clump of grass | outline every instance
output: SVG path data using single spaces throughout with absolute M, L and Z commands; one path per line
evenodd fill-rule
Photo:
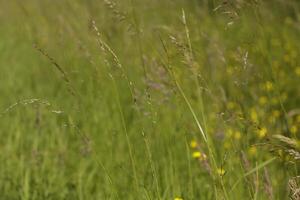
M 13 1 L 0 4 L 4 9 L 0 11 L 0 48 L 3 52 L 0 56 L 1 71 L 0 76 L 0 89 L 2 97 L 0 101 L 0 160 L 2 164 L 0 171 L 0 191 L 2 199 L 185 199 L 299 199 L 299 136 L 300 125 L 298 85 L 299 81 L 299 39 L 298 34 L 300 5 L 296 0 L 268 2 L 236 0 L 232 1 L 195 1 L 185 2 L 177 0 L 155 1 L 118 1 L 106 0 L 101 3 L 94 1 L 84 2 L 67 0 L 60 2 L 28 0 L 27 4 Z M 49 65 L 54 65 L 55 72 L 50 69 Z M 62 77 L 58 80 L 56 71 Z

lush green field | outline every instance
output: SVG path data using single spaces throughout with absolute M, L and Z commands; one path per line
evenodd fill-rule
M 175 200 L 224 199 L 228 200 L 255 199 L 300 199 L 299 185 L 300 164 L 300 1 L 293 0 L 111 0 L 0 0 L 0 200 L 70 199 Z

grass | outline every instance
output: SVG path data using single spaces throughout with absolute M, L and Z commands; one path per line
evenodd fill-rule
M 0 163 L 0 199 L 56 199 L 136 199 L 155 200 L 174 199 L 178 200 L 207 199 L 299 199 L 300 120 L 299 101 L 300 67 L 299 50 L 300 4 L 297 0 L 251 1 L 166 0 L 162 1 L 113 0 L 91 1 L 75 0 L 51 1 L 28 0 L 22 1 L 0 1 L 0 72 Z

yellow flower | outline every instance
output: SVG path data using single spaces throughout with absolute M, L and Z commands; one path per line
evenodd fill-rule
M 227 132 L 226 132 L 228 137 L 232 137 L 233 133 L 232 129 L 228 129 Z
M 258 116 L 256 111 L 253 107 L 250 111 L 250 116 L 252 121 L 256 123 L 258 122 Z
M 276 110 L 274 110 L 273 112 L 272 110 L 272 115 L 274 118 L 278 118 L 280 115 L 280 111 Z
M 190 147 L 192 148 L 196 148 L 198 145 L 196 140 L 192 140 L 190 143 Z
M 290 131 L 292 134 L 296 134 L 298 130 L 297 126 L 296 125 L 292 125 L 290 129 Z
M 255 156 L 257 153 L 257 148 L 255 146 L 251 146 L 248 150 L 249 155 L 251 156 Z
M 196 152 L 193 152 L 192 157 L 201 161 L 203 161 L 207 159 L 207 157 L 205 153 L 202 153 L 198 151 L 194 151 Z
M 272 112 L 269 118 L 269 122 L 271 123 L 275 123 L 277 118 L 280 116 L 280 111 L 276 110 L 272 111 Z
M 217 174 L 220 176 L 224 176 L 225 172 L 226 171 L 222 168 L 218 168 L 217 170 Z
M 259 104 L 261 105 L 265 105 L 266 104 L 268 99 L 266 98 L 268 97 L 263 96 L 259 98 Z
M 270 123 L 275 123 L 276 119 L 275 117 L 271 115 L 268 119 Z
M 239 140 L 241 137 L 241 132 L 240 131 L 236 131 L 234 135 L 234 139 Z
M 264 138 L 267 134 L 267 130 L 264 126 L 263 128 L 258 129 L 257 134 L 259 138 Z
M 233 109 L 237 106 L 236 105 L 235 103 L 230 101 L 230 102 L 227 103 L 227 108 L 229 109 Z
M 268 80 L 265 84 L 265 89 L 268 91 L 272 91 L 273 89 L 273 83 L 269 81 Z
M 177 197 L 175 197 L 174 200 L 183 200 L 183 198 Z
M 201 152 L 197 151 L 195 152 L 193 152 L 192 157 L 196 159 L 200 159 L 202 155 Z

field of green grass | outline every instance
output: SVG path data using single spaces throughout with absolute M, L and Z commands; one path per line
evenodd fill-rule
M 267 200 L 300 199 L 300 0 L 57 0 L 0 0 L 0 200 L 104 200 L 108 199 L 127 200 Z

